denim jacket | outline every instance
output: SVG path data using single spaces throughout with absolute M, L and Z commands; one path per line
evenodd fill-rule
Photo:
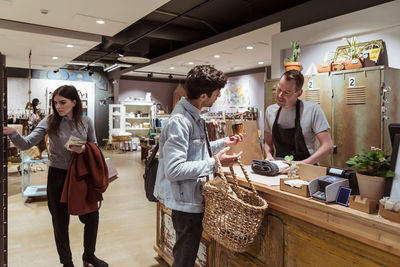
M 154 192 L 155 197 L 168 208 L 185 212 L 194 213 L 200 213 L 204 211 L 204 201 L 201 192 L 201 185 L 205 180 L 207 176 L 212 176 L 216 164 L 214 159 L 209 156 L 206 143 L 206 134 L 204 130 L 204 119 L 200 114 L 200 110 L 195 107 L 184 98 L 181 99 L 174 109 L 167 123 L 160 136 L 159 143 L 159 162 Z M 216 153 L 220 150 L 225 147 L 223 138 L 210 143 L 212 154 Z

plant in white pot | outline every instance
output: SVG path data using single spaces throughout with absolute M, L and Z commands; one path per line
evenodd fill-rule
M 391 157 L 379 148 L 371 147 L 370 150 L 363 149 L 363 153 L 357 155 L 349 159 L 346 163 L 349 167 L 351 167 L 357 171 L 357 178 L 359 186 L 360 194 L 362 197 L 366 197 L 370 199 L 378 200 L 382 198 L 384 194 L 386 179 L 394 177 L 394 173 L 391 169 Z

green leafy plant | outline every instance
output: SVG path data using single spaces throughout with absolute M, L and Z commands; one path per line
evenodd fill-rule
M 342 39 L 347 42 L 348 46 L 343 49 L 345 51 L 343 51 L 345 55 L 348 59 L 356 59 L 363 58 L 363 55 L 373 48 L 381 48 L 380 53 L 383 53 L 384 49 L 382 42 L 383 41 L 375 40 L 363 43 L 358 43 L 356 37 L 354 36 L 350 38 L 350 41 L 347 37 Z M 338 56 L 337 54 L 336 57 Z
M 287 155 L 289 156 L 285 156 L 284 159 L 289 165 L 288 177 L 291 178 L 295 178 L 297 175 L 297 167 L 298 169 L 300 165 L 297 163 L 296 163 L 293 161 L 294 157 L 293 155 Z
M 343 38 L 343 40 L 344 40 L 348 43 L 349 47 L 349 48 L 346 49 L 346 51 L 350 59 L 356 59 L 360 58 L 360 55 L 362 51 L 360 47 L 359 47 L 355 36 L 352 36 L 350 40 L 346 38 Z
M 284 62 L 299 62 L 299 59 L 301 50 L 298 42 L 296 41 L 291 41 L 291 45 L 293 49 L 292 56 L 291 58 L 288 57 L 284 59 Z
M 379 148 L 371 147 L 371 150 L 363 149 L 363 153 L 357 155 L 349 159 L 346 163 L 348 166 L 353 168 L 357 171 L 362 174 L 373 176 L 378 176 L 383 177 L 390 178 L 394 177 L 394 171 L 390 170 L 391 166 L 391 156 L 386 154 L 384 151 Z

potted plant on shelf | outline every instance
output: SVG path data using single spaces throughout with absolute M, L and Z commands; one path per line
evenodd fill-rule
M 362 68 L 364 59 L 362 56 L 362 49 L 358 44 L 355 36 L 352 36 L 350 40 L 346 38 L 342 39 L 348 43 L 348 47 L 346 50 L 348 57 L 349 58 L 344 61 L 344 67 L 347 71 L 347 69 L 351 69 Z
M 300 71 L 302 67 L 302 63 L 300 61 L 299 63 L 300 52 L 301 50 L 298 42 L 296 41 L 291 41 L 291 45 L 293 49 L 292 56 L 290 59 L 289 57 L 284 59 L 284 66 L 286 71 L 291 70 L 296 70 Z
M 379 148 L 371 147 L 370 150 L 363 149 L 363 153 L 357 155 L 349 159 L 346 163 L 348 166 L 354 168 L 357 172 L 357 179 L 359 186 L 360 196 L 375 200 L 378 200 L 382 198 L 384 194 L 386 181 L 387 178 L 394 178 L 394 173 L 391 169 L 391 157 Z
M 378 58 L 380 53 L 383 53 L 384 49 L 382 40 L 376 40 L 360 43 L 358 43 L 356 37 L 354 36 L 349 39 L 343 37 L 343 40 L 347 42 L 347 46 L 338 47 L 337 52 L 335 56 L 335 60 L 333 64 L 333 70 L 339 70 L 346 69 L 344 70 L 352 69 L 361 68 L 365 66 L 371 66 L 376 65 Z

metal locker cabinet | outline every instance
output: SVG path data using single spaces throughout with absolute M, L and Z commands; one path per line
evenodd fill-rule
M 266 109 L 268 106 L 276 103 L 276 89 L 280 79 L 270 79 L 272 80 L 268 80 L 265 82 L 264 95 L 264 108 L 263 112 L 265 117 L 265 113 Z
M 302 100 L 318 103 L 323 111 L 326 117 L 331 128 L 330 131 L 332 137 L 332 85 L 330 73 L 322 73 L 314 75 L 308 76 L 308 75 L 304 77 L 303 93 L 300 98 Z M 320 164 L 327 167 L 332 165 L 332 155 L 329 155 L 320 160 Z
M 345 162 L 363 149 L 367 149 L 372 146 L 381 147 L 381 133 L 383 128 L 381 121 L 381 68 L 377 67 L 372 67 L 360 70 L 344 71 L 332 73 L 333 105 L 333 141 L 337 148 L 336 152 L 333 156 L 333 165 L 340 167 L 346 166 Z
M 382 143 L 381 147 L 385 149 L 389 153 L 392 149 L 388 128 L 389 123 L 400 123 L 400 70 L 392 68 L 383 68 L 382 73 L 381 95 L 382 107 L 382 126 L 383 130 Z

